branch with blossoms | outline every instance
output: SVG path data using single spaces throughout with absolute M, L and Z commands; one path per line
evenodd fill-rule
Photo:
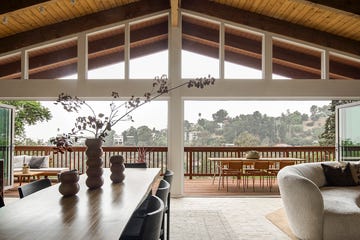
M 91 115 L 87 116 L 80 116 L 76 118 L 74 127 L 71 131 L 71 133 L 56 138 L 51 139 L 51 143 L 58 145 L 59 142 L 62 143 L 66 142 L 70 135 L 84 134 L 86 132 L 91 133 L 96 138 L 104 139 L 116 124 L 122 121 L 133 121 L 131 114 L 132 112 L 145 104 L 150 102 L 155 99 L 176 89 L 185 86 L 189 88 L 194 88 L 202 89 L 207 86 L 215 84 L 215 78 L 209 76 L 188 81 L 173 87 L 169 86 L 167 75 L 163 75 L 160 77 L 156 77 L 153 81 L 151 90 L 144 93 L 143 97 L 137 97 L 133 96 L 126 102 L 119 104 L 113 101 L 110 105 L 110 113 L 107 117 L 102 113 L 96 114 L 92 106 L 85 101 L 77 97 L 73 97 L 65 93 L 61 93 L 55 103 L 55 104 L 59 104 L 68 112 L 74 112 L 78 113 L 85 107 L 90 110 Z M 115 99 L 120 98 L 119 92 L 112 92 L 111 96 Z

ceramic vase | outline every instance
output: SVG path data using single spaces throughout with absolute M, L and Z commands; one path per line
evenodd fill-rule
M 102 169 L 103 162 L 102 157 L 103 153 L 102 146 L 102 140 L 97 138 L 93 139 L 86 139 L 85 144 L 87 148 L 85 153 L 86 153 L 87 160 L 86 162 L 87 168 L 86 173 L 87 175 L 86 184 L 89 189 L 95 189 L 100 188 L 103 184 L 104 183 L 103 176 L 103 167 Z
M 78 183 L 79 179 L 79 175 L 77 170 L 73 170 L 69 171 L 63 172 L 59 175 L 60 186 L 59 187 L 59 192 L 66 197 L 68 196 L 72 196 L 78 193 L 80 189 L 80 187 Z
M 110 161 L 111 165 L 110 168 L 111 172 L 110 179 L 111 179 L 113 183 L 120 183 L 124 180 L 125 176 L 124 172 L 125 168 L 124 163 L 124 159 L 122 156 L 118 155 L 115 155 L 110 157 Z

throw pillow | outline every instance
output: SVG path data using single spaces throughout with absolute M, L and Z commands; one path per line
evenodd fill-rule
M 360 162 L 358 161 L 356 162 L 350 162 L 350 167 L 355 183 L 360 184 Z
M 355 186 L 356 184 L 353 178 L 349 163 L 347 163 L 345 168 L 344 169 L 340 166 L 333 166 L 325 164 L 321 164 L 321 165 L 323 169 L 326 180 L 328 184 L 328 186 Z
M 36 169 L 40 168 L 44 161 L 45 157 L 38 157 L 32 156 L 30 161 L 29 163 L 29 167 L 32 168 Z

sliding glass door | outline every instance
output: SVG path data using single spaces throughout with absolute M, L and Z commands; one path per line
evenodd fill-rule
M 360 161 L 360 102 L 354 102 L 356 103 L 351 103 L 337 106 L 337 110 L 336 112 L 337 116 L 336 120 L 336 134 L 337 160 L 342 161 Z
M 10 187 L 13 183 L 12 166 L 12 162 L 14 146 L 13 140 L 14 138 L 14 127 L 15 109 L 11 106 L 0 104 L 0 159 L 3 160 L 3 169 L 0 171 L 4 173 L 2 175 L 3 181 L 3 185 L 5 188 Z

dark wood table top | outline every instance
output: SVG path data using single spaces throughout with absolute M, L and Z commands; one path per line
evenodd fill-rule
M 69 240 L 78 239 L 94 239 L 98 240 L 105 239 L 110 240 L 119 238 L 125 226 L 129 220 L 133 212 L 146 197 L 160 173 L 160 168 L 134 169 L 125 169 L 125 179 L 123 183 L 117 184 L 113 184 L 110 179 L 110 169 L 104 169 L 104 184 L 101 189 L 90 190 L 85 186 L 86 174 L 80 176 L 80 190 L 77 195 L 69 197 L 63 197 L 58 190 L 59 184 L 57 184 L 28 196 L 12 203 L 0 209 L 0 239 L 14 239 L 18 240 L 27 239 L 54 239 L 58 240 L 63 239 Z

